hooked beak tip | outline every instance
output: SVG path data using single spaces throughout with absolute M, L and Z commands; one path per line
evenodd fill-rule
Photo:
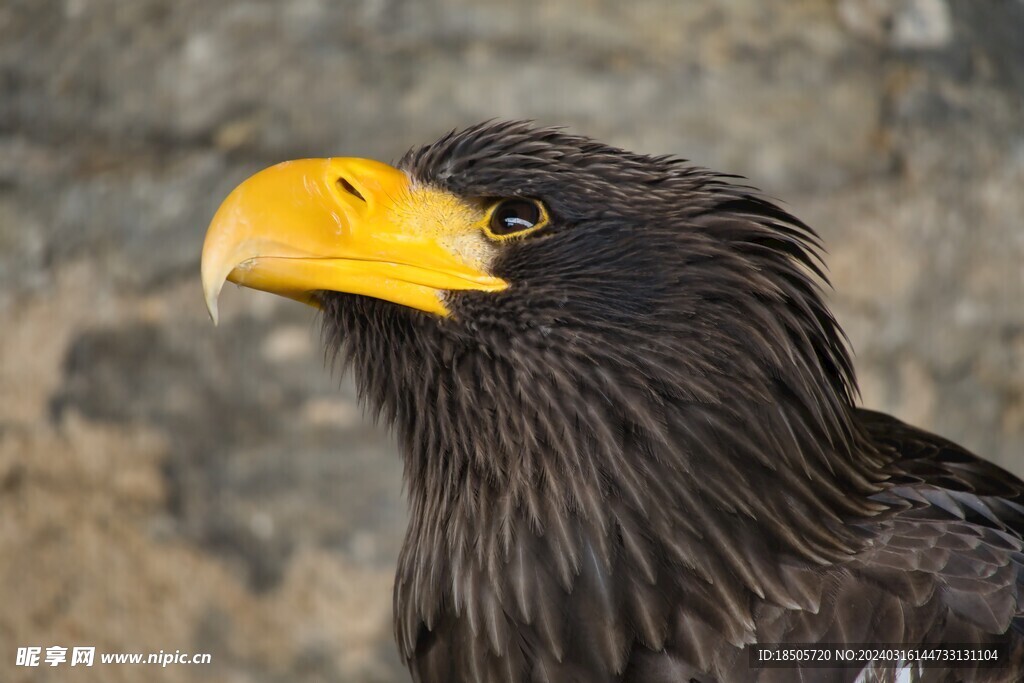
M 218 299 L 225 280 L 224 278 L 213 278 L 209 279 L 204 276 L 203 283 L 204 297 L 207 309 L 211 319 L 215 326 L 218 326 L 219 318 Z
M 219 318 L 217 294 L 209 295 L 209 294 L 205 297 L 207 309 L 214 326 L 218 326 Z

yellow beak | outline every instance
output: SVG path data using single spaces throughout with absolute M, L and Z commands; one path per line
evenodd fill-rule
M 238 186 L 220 206 L 207 232 L 202 255 L 202 282 L 207 306 L 215 323 L 218 317 L 217 300 L 225 280 L 316 305 L 312 292 L 330 290 L 374 297 L 435 314 L 448 315 L 443 296 L 449 290 L 498 291 L 508 286 L 504 281 L 483 272 L 483 267 L 454 247 L 446 232 L 423 228 L 422 221 L 410 220 L 408 206 L 415 193 L 406 174 L 390 166 L 368 159 L 334 158 L 285 162 L 259 172 Z

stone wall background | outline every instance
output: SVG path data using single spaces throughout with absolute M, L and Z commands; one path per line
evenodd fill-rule
M 208 218 L 231 187 L 257 169 L 286 158 L 343 154 L 391 159 L 449 129 L 489 118 L 532 117 L 644 152 L 673 153 L 721 170 L 744 174 L 818 229 L 829 246 L 835 308 L 855 347 L 865 403 L 942 433 L 1024 475 L 1024 3 L 1019 0 L 573 1 L 403 0 L 205 2 L 201 0 L 4 0 L 0 13 L 0 681 L 132 681 L 143 675 L 134 667 L 17 669 L 13 664 L 18 645 L 95 645 L 100 651 L 210 651 L 213 665 L 145 670 L 146 681 L 406 681 L 390 640 L 390 581 L 403 527 L 400 464 L 385 433 L 361 420 L 349 383 L 325 372 L 312 312 L 296 304 L 233 288 L 222 297 L 222 326 L 209 325 L 199 291 L 198 256 Z

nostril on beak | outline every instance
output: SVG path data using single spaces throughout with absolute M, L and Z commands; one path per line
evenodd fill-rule
M 344 177 L 339 177 L 336 182 L 339 189 L 344 192 L 353 196 L 364 202 L 366 201 L 360 192 Z

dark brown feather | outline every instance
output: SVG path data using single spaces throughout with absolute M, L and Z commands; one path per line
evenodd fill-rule
M 1024 483 L 949 442 L 879 414 L 855 409 L 856 384 L 844 336 L 824 303 L 818 239 L 810 228 L 752 190 L 678 160 L 632 154 L 587 139 L 522 123 L 494 123 L 455 133 L 408 154 L 399 164 L 416 180 L 471 198 L 526 196 L 545 202 L 552 224 L 526 238 L 503 243 L 493 270 L 512 285 L 501 293 L 451 293 L 452 318 L 435 318 L 372 299 L 329 292 L 320 294 L 327 342 L 352 370 L 369 411 L 394 426 L 405 460 L 411 520 L 395 583 L 396 637 L 415 680 L 424 683 L 499 682 L 853 681 L 856 669 L 750 669 L 745 648 L 754 642 L 1009 643 L 1014 669 L 924 669 L 920 680 L 1021 681 Z M 865 672 L 866 680 L 895 680 L 892 668 Z

